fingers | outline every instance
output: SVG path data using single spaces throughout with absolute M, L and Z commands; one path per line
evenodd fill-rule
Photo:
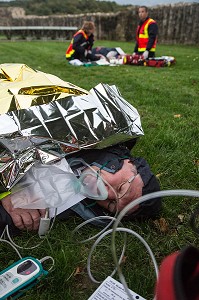
M 11 216 L 14 224 L 15 226 L 22 230 L 22 229 L 33 230 L 37 230 L 39 226 L 41 215 L 39 210 L 34 210 L 16 209 L 12 214 Z
M 46 211 L 46 209 L 40 209 L 39 211 L 40 215 L 42 218 L 45 217 Z
M 39 210 L 29 210 L 28 214 L 29 214 L 27 218 L 26 219 L 24 218 L 23 220 L 25 225 L 28 230 L 37 230 L 39 226 L 41 216 Z M 25 213 L 24 216 L 26 216 Z
M 15 226 L 21 230 L 25 229 L 25 227 L 22 219 L 20 215 L 15 214 L 15 215 L 10 214 L 12 218 L 12 220 Z
M 13 208 L 10 195 L 9 195 L 2 200 L 2 204 L 4 208 L 11 217 L 15 226 L 21 230 L 25 229 L 32 230 L 37 230 L 39 226 L 40 220 L 40 218 L 45 216 L 45 209 L 40 210 L 34 209 L 29 209 Z

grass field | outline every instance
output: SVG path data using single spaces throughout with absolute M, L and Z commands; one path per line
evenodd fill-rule
M 157 56 L 165 55 L 174 56 L 177 62 L 173 67 L 158 68 L 140 67 L 124 65 L 111 67 L 107 66 L 91 67 L 75 67 L 68 64 L 65 59 L 65 50 L 69 43 L 59 42 L 5 42 L 1 41 L 0 46 L 0 63 L 24 63 L 33 68 L 56 75 L 62 79 L 70 82 L 88 90 L 101 82 L 116 85 L 125 99 L 138 109 L 145 135 L 141 137 L 132 152 L 135 156 L 143 156 L 149 163 L 153 171 L 159 179 L 162 190 L 177 189 L 199 189 L 199 125 L 199 47 L 193 46 L 171 45 L 158 45 Z M 78 244 L 71 232 L 82 221 L 77 218 L 72 218 L 63 223 L 56 221 L 53 229 L 48 238 L 37 248 L 30 250 L 20 250 L 22 256 L 33 256 L 39 258 L 49 255 L 55 259 L 55 268 L 46 279 L 27 292 L 23 299 L 31 300 L 35 299 L 48 300 L 46 299 L 86 300 L 98 286 L 89 279 L 86 268 L 87 258 L 93 242 Z M 138 232 L 149 244 L 159 264 L 166 255 L 187 245 L 192 244 L 199 247 L 199 236 L 192 231 L 189 222 L 190 214 L 197 205 L 198 200 L 190 197 L 166 197 L 163 202 L 163 209 L 159 219 L 140 223 L 126 223 L 125 226 Z M 135 237 L 128 236 L 127 248 L 122 268 L 129 287 L 147 299 L 152 299 L 155 282 L 155 273 L 150 259 L 143 245 Z M 98 246 L 92 258 L 92 271 L 97 280 L 101 281 L 111 274 L 113 267 L 113 262 L 110 247 L 110 237 L 106 237 Z M 2 243 L 0 249 L 0 269 L 4 268 L 8 263 L 19 258 L 9 245 Z M 134 45 L 124 42 L 97 41 L 96 45 L 112 47 L 120 46 L 127 53 L 131 53 Z M 85 238 L 98 232 L 98 228 L 87 226 L 81 231 L 81 238 Z M 27 241 L 27 236 L 25 232 L 16 242 L 23 246 Z M 29 245 L 36 245 L 40 240 L 34 234 Z M 118 254 L 121 249 L 123 240 L 118 238 L 117 244 Z

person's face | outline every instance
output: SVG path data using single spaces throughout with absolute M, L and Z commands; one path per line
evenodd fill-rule
M 146 9 L 141 7 L 140 9 L 139 7 L 138 13 L 140 20 L 143 21 L 147 18 L 148 14 L 148 11 L 147 13 Z
M 108 200 L 117 200 L 118 198 L 118 210 L 120 211 L 128 204 L 139 197 L 142 196 L 142 189 L 144 185 L 142 180 L 140 176 L 136 171 L 135 168 L 131 162 L 127 159 L 124 162 L 122 169 L 113 174 L 103 170 L 103 168 L 100 172 L 100 174 L 105 181 L 105 185 L 108 191 Z M 128 183 L 128 181 L 131 177 L 135 176 L 132 181 Z M 108 186 L 106 183 L 107 181 L 109 184 Z
M 89 29 L 88 35 L 91 36 L 89 35 L 94 34 L 95 30 L 95 27 L 91 29 Z

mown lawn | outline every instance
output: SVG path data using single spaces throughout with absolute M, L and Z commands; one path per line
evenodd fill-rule
M 117 86 L 124 98 L 137 108 L 140 114 L 145 135 L 141 137 L 132 152 L 135 156 L 143 156 L 149 163 L 153 171 L 159 179 L 162 190 L 177 189 L 199 189 L 199 129 L 198 125 L 199 117 L 199 47 L 176 45 L 158 45 L 157 56 L 165 55 L 174 56 L 177 62 L 175 66 L 162 68 L 139 67 L 124 65 L 120 66 L 76 67 L 69 65 L 65 59 L 65 52 L 68 42 L 24 42 L 14 41 L 10 42 L 0 41 L 0 63 L 24 63 L 33 68 L 56 75 L 62 79 L 70 82 L 88 90 L 101 82 Z M 23 256 L 33 256 L 39 258 L 49 255 L 55 259 L 55 267 L 52 273 L 43 281 L 26 293 L 23 299 L 46 299 L 86 300 L 98 286 L 89 279 L 86 268 L 87 258 L 93 242 L 78 244 L 71 232 L 82 221 L 77 218 L 72 218 L 63 223 L 56 221 L 48 240 L 44 241 L 39 247 L 31 250 L 19 250 Z M 138 223 L 126 223 L 125 226 L 138 232 L 149 244 L 159 264 L 166 255 L 189 244 L 199 246 L 198 235 L 193 232 L 189 223 L 190 216 L 197 204 L 198 200 L 190 197 L 168 197 L 163 200 L 163 209 L 159 219 Z M 129 287 L 147 299 L 152 299 L 155 282 L 155 275 L 152 264 L 144 246 L 133 237 L 128 236 L 127 250 L 123 264 L 123 271 Z M 100 243 L 92 258 L 92 271 L 97 280 L 101 281 L 111 274 L 113 267 L 110 244 L 110 236 Z M 1 256 L 0 263 L 2 269 L 10 262 L 19 258 L 9 245 L 2 243 L 0 249 Z M 123 42 L 96 41 L 96 45 L 114 47 L 119 46 L 127 53 L 132 53 L 134 44 Z M 81 230 L 81 238 L 85 238 L 98 232 L 98 228 L 87 226 Z M 17 244 L 24 245 L 29 238 L 25 233 L 18 239 L 14 239 Z M 36 245 L 40 240 L 34 234 L 29 245 Z M 123 240 L 118 238 L 118 252 L 121 248 Z

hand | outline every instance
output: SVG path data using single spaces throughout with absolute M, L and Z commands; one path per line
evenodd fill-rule
M 28 209 L 14 208 L 11 201 L 11 197 L 9 194 L 8 196 L 2 199 L 2 204 L 4 208 L 8 213 L 11 217 L 15 226 L 20 229 L 22 230 L 24 229 L 33 230 L 37 230 L 39 226 L 40 220 L 40 218 L 45 216 L 45 211 L 44 209 L 40 210 L 34 209 Z
M 84 56 L 87 57 L 88 52 L 87 48 L 84 52 Z
M 149 52 L 147 49 L 142 55 L 144 60 L 146 60 L 148 58 Z

